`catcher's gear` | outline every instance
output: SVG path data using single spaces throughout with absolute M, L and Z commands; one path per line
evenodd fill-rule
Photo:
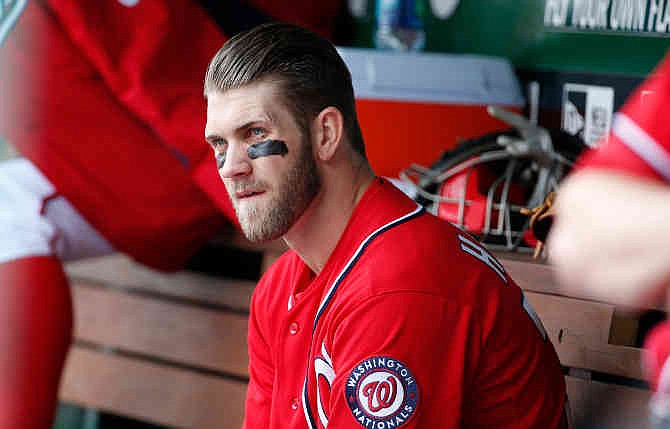
M 537 126 L 521 116 L 497 107 L 489 106 L 489 113 L 515 127 L 515 129 L 488 134 L 465 141 L 446 153 L 430 168 L 413 165 L 401 173 L 401 178 L 416 187 L 417 200 L 435 214 L 478 236 L 485 244 L 502 246 L 505 250 L 515 250 L 522 244 L 533 248 L 538 240 L 528 228 L 530 219 L 522 212 L 542 204 L 549 193 L 557 188 L 560 181 L 571 168 L 575 160 L 586 147 L 583 141 L 560 130 L 550 130 Z

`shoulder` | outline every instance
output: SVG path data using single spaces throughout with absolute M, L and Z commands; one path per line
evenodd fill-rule
M 488 294 L 491 289 L 500 289 L 512 283 L 502 265 L 475 239 L 451 224 L 430 214 L 425 214 L 417 218 L 391 229 L 377 237 L 358 261 L 356 269 L 352 271 L 350 281 L 356 284 L 349 293 L 358 294 L 360 300 L 370 296 L 392 292 L 415 292 L 448 298 L 451 301 L 460 301 L 464 304 L 472 304 L 483 295 Z
M 374 275 L 382 280 L 416 278 L 427 287 L 436 288 L 443 293 L 447 292 L 453 295 L 453 288 L 471 279 L 492 280 L 486 282 L 505 284 L 509 280 L 503 267 L 487 249 L 474 237 L 446 221 L 430 214 L 425 215 L 390 232 L 377 243 L 378 248 L 371 252 L 369 256 L 373 265 L 383 266 L 384 270 L 375 270 Z

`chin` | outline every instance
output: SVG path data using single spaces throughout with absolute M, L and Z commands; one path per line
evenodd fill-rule
M 271 241 L 281 238 L 292 228 L 304 212 L 304 208 L 299 208 L 293 207 L 289 204 L 276 204 L 269 208 L 260 208 L 256 206 L 243 209 L 236 207 L 239 221 L 245 236 L 248 240 L 255 243 L 259 243 Z
M 280 238 L 284 235 L 279 233 L 267 234 L 259 234 L 255 231 L 242 231 L 247 239 L 248 240 L 253 243 L 263 243 L 276 240 Z
M 253 243 L 260 243 L 272 241 L 280 238 L 287 232 L 280 228 L 275 228 L 269 229 L 267 228 L 270 222 L 256 222 L 252 223 L 248 222 L 242 222 L 240 219 L 240 223 L 242 227 L 242 232 L 249 241 Z

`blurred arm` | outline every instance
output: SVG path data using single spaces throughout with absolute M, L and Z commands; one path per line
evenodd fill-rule
M 555 265 L 558 279 L 567 291 L 585 291 L 597 299 L 629 305 L 647 304 L 664 296 L 670 281 L 670 187 L 664 183 L 605 170 L 592 169 L 581 171 L 568 179 L 561 188 L 556 202 L 556 219 L 548 241 L 549 260 Z

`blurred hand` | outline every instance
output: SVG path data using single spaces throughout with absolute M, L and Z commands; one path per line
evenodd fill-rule
M 574 292 L 609 302 L 627 305 L 640 306 L 658 302 L 666 293 L 666 287 L 670 285 L 670 186 L 655 182 L 602 170 L 579 172 L 565 181 L 559 190 L 555 209 L 556 217 L 548 239 L 547 248 L 550 262 L 555 265 L 557 279 L 567 294 Z

